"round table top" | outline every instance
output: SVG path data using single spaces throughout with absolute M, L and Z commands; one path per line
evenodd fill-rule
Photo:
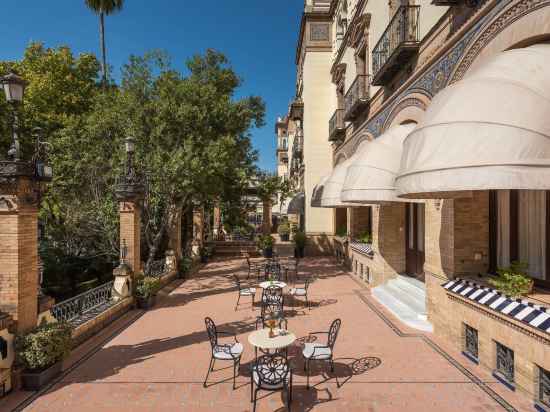
M 271 286 L 274 286 L 280 288 L 284 288 L 288 285 L 286 283 L 279 281 L 266 281 L 259 284 L 260 288 L 265 289 L 266 289 Z
M 280 335 L 281 329 L 276 328 L 274 329 L 275 337 L 271 338 L 269 336 L 269 328 L 265 328 L 253 332 L 249 335 L 248 340 L 251 345 L 257 347 L 264 349 L 278 349 L 286 347 L 292 344 L 296 340 L 296 336 L 292 333 L 288 331 L 286 335 Z

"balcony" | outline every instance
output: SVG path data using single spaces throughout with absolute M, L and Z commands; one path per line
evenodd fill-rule
M 344 113 L 344 109 L 337 109 L 329 121 L 329 141 L 334 142 L 343 139 L 345 134 Z
M 295 157 L 299 157 L 302 155 L 303 151 L 303 139 L 301 135 L 302 134 L 297 134 L 294 140 L 292 150 L 293 148 L 293 154 Z
M 403 66 L 407 64 L 414 55 L 418 52 L 419 46 L 419 20 L 420 6 L 401 6 L 397 11 L 381 38 L 373 50 L 372 54 L 373 62 L 373 77 L 372 84 L 380 86 L 388 83 Z
M 369 101 L 369 76 L 365 75 L 358 75 L 353 83 L 350 87 L 345 96 L 345 104 L 343 118 L 344 121 L 353 121 L 364 108 L 368 107 Z

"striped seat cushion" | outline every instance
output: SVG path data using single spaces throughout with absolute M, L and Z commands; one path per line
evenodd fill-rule
M 550 315 L 545 307 L 540 306 L 523 299 L 515 299 L 500 293 L 494 289 L 482 286 L 470 281 L 457 278 L 443 284 L 442 287 L 449 292 L 480 304 L 509 317 L 510 317 L 550 334 Z
M 350 243 L 350 247 L 354 250 L 364 254 L 372 256 L 374 253 L 373 249 L 371 244 L 361 243 L 362 242 L 351 241 Z

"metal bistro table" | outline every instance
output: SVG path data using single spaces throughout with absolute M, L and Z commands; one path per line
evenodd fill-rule
M 279 281 L 264 281 L 259 284 L 259 287 L 263 289 L 266 289 L 270 287 L 284 288 L 288 285 L 286 283 Z
M 251 333 L 248 338 L 249 343 L 255 348 L 255 356 L 257 357 L 257 348 L 273 350 L 285 349 L 296 341 L 296 337 L 294 333 L 276 328 L 273 329 L 275 337 L 269 337 L 270 329 L 268 328 L 265 328 L 258 330 Z

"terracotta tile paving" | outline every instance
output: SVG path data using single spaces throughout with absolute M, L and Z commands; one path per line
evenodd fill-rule
M 27 411 L 252 411 L 248 369 L 255 353 L 246 338 L 252 330 L 258 310 L 252 311 L 248 299 L 242 299 L 239 310 L 235 312 L 236 292 L 229 275 L 237 273 L 244 277 L 246 273 L 242 260 L 212 262 L 192 279 L 175 287 L 153 310 L 146 312 L 132 311 L 72 356 L 66 374 L 48 390 L 28 400 Z M 339 316 L 343 322 L 335 350 L 336 366 L 334 375 L 322 364 L 313 368 L 310 391 L 306 389 L 300 350 L 297 343 L 290 351 L 294 373 L 294 397 L 291 410 L 300 411 L 321 410 L 372 411 L 476 411 L 533 410 L 531 402 L 499 384 L 487 373 L 448 348 L 432 336 L 421 334 L 402 325 L 370 298 L 369 291 L 335 266 L 329 258 L 310 258 L 303 263 L 302 274 L 315 275 L 317 279 L 310 288 L 311 299 L 315 304 L 310 311 L 293 302 L 288 308 L 289 329 L 300 337 L 306 337 L 309 331 L 327 330 L 332 320 Z M 234 331 L 245 348 L 236 390 L 232 389 L 230 364 L 217 363 L 206 390 L 202 385 L 210 357 L 210 348 L 204 325 L 204 316 L 210 316 L 221 330 Z M 286 411 L 284 400 L 280 393 L 261 392 L 257 411 Z M 11 404 L 25 398 L 25 392 L 13 394 Z

